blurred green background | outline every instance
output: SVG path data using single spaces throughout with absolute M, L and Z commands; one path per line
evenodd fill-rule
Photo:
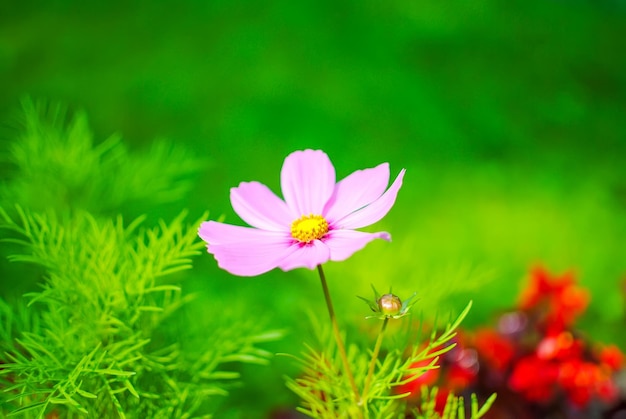
M 380 290 L 392 285 L 401 295 L 417 291 L 423 313 L 458 311 L 470 298 L 476 302 L 465 326 L 482 325 L 513 304 L 529 268 L 539 263 L 558 274 L 572 268 L 593 298 L 581 326 L 596 339 L 624 344 L 624 281 L 626 277 L 626 57 L 626 2 L 622 1 L 397 1 L 278 1 L 93 2 L 63 1 L 2 2 L 0 12 L 0 116 L 10 121 L 25 94 L 86 110 L 98 142 L 119 131 L 132 149 L 141 150 L 161 136 L 185 146 L 207 164 L 185 202 L 154 211 L 168 220 L 184 206 L 195 218 L 208 209 L 214 219 L 224 214 L 228 222 L 240 223 L 228 200 L 229 189 L 242 181 L 259 180 L 279 193 L 279 172 L 284 157 L 295 149 L 320 148 L 328 152 L 340 179 L 355 170 L 390 161 L 393 176 L 406 167 L 405 183 L 392 213 L 371 229 L 391 231 L 394 243 L 375 242 L 343 264 L 329 264 L 327 273 L 340 318 L 355 338 L 372 327 L 361 320 L 368 308 L 353 295 L 369 296 L 371 282 Z M 325 316 L 322 294 L 314 271 L 271 272 L 258 278 L 237 278 L 220 271 L 210 255 L 196 258 L 186 290 L 199 292 L 208 311 L 213 301 L 231 301 L 252 316 L 265 316 L 272 326 L 290 329 L 290 336 L 271 350 L 298 352 L 308 332 L 307 310 Z M 293 401 L 283 388 L 281 375 L 293 365 L 279 358 L 270 372 L 264 367 L 251 367 L 239 396 L 268 408 Z M 4 278 L 3 291 L 10 292 L 13 279 Z

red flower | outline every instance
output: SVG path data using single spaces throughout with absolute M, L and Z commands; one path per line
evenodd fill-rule
M 544 269 L 539 267 L 532 271 L 530 282 L 527 287 L 522 293 L 519 303 L 519 307 L 524 310 L 537 311 L 542 319 L 543 325 L 551 334 L 560 332 L 573 323 L 577 316 L 584 312 L 589 302 L 589 296 L 587 291 L 577 286 L 573 273 L 568 272 L 560 276 L 552 276 Z
M 453 356 L 452 361 L 445 373 L 444 380 L 447 387 L 453 391 L 459 391 L 463 390 L 474 382 L 476 378 L 479 366 L 478 363 L 477 351 L 473 349 L 458 347 L 453 350 L 452 354 Z
M 535 354 L 520 359 L 514 366 L 509 381 L 509 385 L 512 390 L 519 393 L 529 401 L 544 403 L 550 402 L 559 390 L 563 393 L 572 404 L 580 408 L 585 408 L 592 399 L 597 398 L 606 402 L 611 402 L 615 400 L 618 394 L 617 388 L 611 377 L 611 369 L 582 359 L 583 353 L 583 345 L 581 341 L 574 339 L 569 332 L 563 332 L 555 336 L 549 336 L 542 339 L 536 349 Z M 608 362 L 615 362 L 612 358 L 607 356 Z
M 531 355 L 520 359 L 515 365 L 508 381 L 509 386 L 512 390 L 521 394 L 528 400 L 538 402 L 548 402 L 553 398 L 556 389 L 559 376 L 559 368 L 557 363 L 541 359 L 535 355 Z
M 537 344 L 536 353 L 538 358 L 546 360 L 562 360 L 581 357 L 583 349 L 583 343 L 579 340 L 574 338 L 570 332 L 564 331 L 557 334 L 546 336 Z
M 592 398 L 597 397 L 607 402 L 612 402 L 617 396 L 617 388 L 611 379 L 610 375 L 596 364 L 579 360 L 570 360 L 561 364 L 559 374 L 559 383 L 563 388 L 569 400 L 577 407 L 584 408 Z
M 479 329 L 474 336 L 474 346 L 483 360 L 492 368 L 502 373 L 508 366 L 515 353 L 515 348 L 513 343 L 508 339 L 499 334 L 493 330 L 489 329 Z
M 621 369 L 624 361 L 624 355 L 617 346 L 613 345 L 609 345 L 601 348 L 598 352 L 597 356 L 601 364 L 606 366 L 609 370 L 614 371 Z

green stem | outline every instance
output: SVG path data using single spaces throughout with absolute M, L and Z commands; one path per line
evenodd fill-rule
M 363 392 L 363 396 L 366 397 L 369 390 L 375 367 L 378 356 L 383 339 L 384 334 L 388 323 L 389 318 L 385 317 L 381 330 L 377 338 L 372 356 L 369 367 L 368 373 L 366 378 Z
M 348 378 L 354 394 L 356 403 L 360 401 L 360 395 L 353 375 L 349 364 L 344 344 L 340 333 L 335 314 L 325 276 L 324 272 L 321 265 L 317 266 L 321 282 L 332 325 L 334 336 L 344 366 L 345 372 Z

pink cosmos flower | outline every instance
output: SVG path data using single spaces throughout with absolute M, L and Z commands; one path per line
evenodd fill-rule
M 356 171 L 336 184 L 335 170 L 327 155 L 321 150 L 295 151 L 286 157 L 281 172 L 281 186 L 284 200 L 280 199 L 266 186 L 258 182 L 243 182 L 237 187 L 231 188 L 230 199 L 234 210 L 244 221 L 254 228 L 236 226 L 214 221 L 203 222 L 199 229 L 199 235 L 207 244 L 208 252 L 214 255 L 220 267 L 235 275 L 244 276 L 256 276 L 278 267 L 285 271 L 301 267 L 313 268 L 330 260 L 339 261 L 345 260 L 372 240 L 378 238 L 390 241 L 391 237 L 387 232 L 368 233 L 354 230 L 377 222 L 386 215 L 393 205 L 401 185 L 405 170 L 401 171 L 389 189 L 385 191 L 389 181 L 389 166 L 386 162 L 373 168 Z

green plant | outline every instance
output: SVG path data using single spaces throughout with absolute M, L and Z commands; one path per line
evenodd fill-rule
M 422 401 L 420 408 L 413 411 L 415 419 L 431 419 L 439 416 L 442 419 L 462 419 L 468 417 L 466 409 L 465 401 L 463 397 L 457 397 L 452 394 L 448 395 L 441 415 L 435 416 L 437 395 L 439 390 L 435 387 L 429 390 L 427 387 L 422 387 L 422 393 L 421 397 Z M 495 401 L 496 394 L 494 393 L 485 401 L 483 405 L 479 407 L 479 403 L 475 394 L 471 394 L 469 408 L 469 418 L 478 419 L 484 416 Z
M 427 371 L 438 368 L 436 364 L 438 357 L 455 347 L 450 341 L 455 337 L 457 328 L 470 310 L 471 302 L 455 320 L 447 324 L 440 334 L 433 331 L 423 345 L 415 345 L 407 352 L 404 347 L 391 348 L 380 357 L 376 348 L 372 351 L 357 345 L 350 345 L 347 358 L 360 394 L 359 405 L 354 405 L 352 389 L 345 377 L 339 352 L 329 330 L 317 322 L 313 323 L 318 342 L 313 345 L 307 345 L 305 352 L 295 358 L 302 367 L 304 373 L 297 378 L 286 377 L 287 387 L 297 394 L 301 400 L 299 411 L 311 417 L 322 418 L 347 418 L 358 417 L 388 419 L 404 417 L 407 407 L 404 399 L 408 394 L 402 392 L 402 386 L 418 378 Z M 479 418 L 487 411 L 495 399 L 495 394 L 479 408 L 477 399 L 473 396 L 470 413 L 466 416 L 463 398 L 451 395 L 441 417 L 448 418 Z M 437 390 L 424 388 L 426 392 L 419 412 L 412 413 L 418 418 L 439 418 L 433 401 Z M 408 336 L 413 332 L 407 327 L 402 333 Z M 387 319 L 379 336 L 382 337 Z
M 184 210 L 170 222 L 160 221 L 151 227 L 142 215 L 129 222 L 120 214 L 129 204 L 150 207 L 179 199 L 188 185 L 182 178 L 199 167 L 188 154 L 160 143 L 146 155 L 130 155 L 116 136 L 94 147 L 84 114 L 78 113 L 67 125 L 62 105 L 42 105 L 24 101 L 24 131 L 9 145 L 12 173 L 1 192 L 3 202 L 17 202 L 15 206 L 0 208 L 0 228 L 10 261 L 38 265 L 35 279 L 40 289 L 27 293 L 23 299 L 0 300 L 0 416 L 45 417 L 162 417 L 173 418 L 210 417 L 239 376 L 237 363 L 267 363 L 271 354 L 258 345 L 281 337 L 281 331 L 265 329 L 261 320 L 248 321 L 219 301 L 213 305 L 218 316 L 204 310 L 205 317 L 189 314 L 196 309 L 194 295 L 183 292 L 181 285 L 193 257 L 203 246 L 195 234 L 200 220 L 188 224 Z M 24 280 L 16 274 L 5 281 Z
M 118 213 L 129 213 L 134 216 L 148 210 L 154 211 L 156 206 L 179 201 L 192 186 L 191 178 L 204 164 L 183 148 L 163 140 L 154 142 L 148 151 L 131 153 L 122 141 L 121 136 L 114 134 L 98 144 L 94 141 L 86 115 L 82 110 L 69 115 L 66 106 L 56 103 L 36 102 L 26 97 L 22 102 L 22 115 L 18 120 L 19 130 L 17 136 L 9 142 L 7 153 L 8 180 L 0 190 L 3 200 L 10 203 L 17 202 L 25 208 L 38 211 L 83 209 L 91 213 L 112 216 Z

